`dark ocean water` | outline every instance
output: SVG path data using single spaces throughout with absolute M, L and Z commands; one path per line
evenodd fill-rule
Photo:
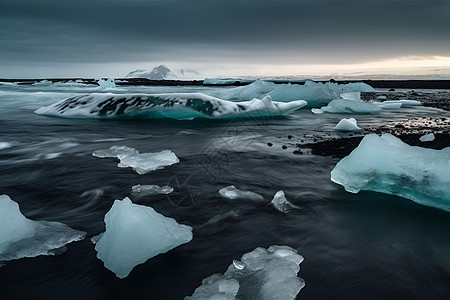
M 215 273 L 223 273 L 231 262 L 257 247 L 285 244 L 296 249 L 305 258 L 298 275 L 307 282 L 298 299 L 450 299 L 450 218 L 447 212 L 419 205 L 403 198 L 372 192 L 350 194 L 330 180 L 330 172 L 339 160 L 335 158 L 310 155 L 294 155 L 292 146 L 284 150 L 280 147 L 287 143 L 289 134 L 299 139 L 312 134 L 333 134 L 331 129 L 344 115 L 313 115 L 307 110 L 299 111 L 288 117 L 213 121 L 63 119 L 36 115 L 33 110 L 79 92 L 75 90 L 52 91 L 29 88 L 4 88 L 0 94 L 0 142 L 8 142 L 11 147 L 0 150 L 0 194 L 6 194 L 19 203 L 22 213 L 30 219 L 62 222 L 73 228 L 87 232 L 85 240 L 67 245 L 67 251 L 60 255 L 29 258 L 6 262 L 0 269 L 1 299 L 179 299 L 192 294 L 204 278 Z M 105 230 L 103 219 L 115 199 L 122 199 L 128 196 L 136 203 L 151 206 L 157 211 L 195 229 L 192 241 L 135 267 L 127 278 L 119 279 L 98 260 L 90 238 Z M 179 157 L 181 163 L 140 176 L 129 168 L 118 168 L 116 159 L 100 159 L 92 156 L 92 151 L 108 148 L 114 145 L 126 145 L 142 152 L 154 152 L 170 149 Z M 415 116 L 449 116 L 445 112 L 429 108 L 416 108 L 376 115 L 358 116 L 360 127 L 376 124 L 381 120 L 398 120 Z M 221 198 L 217 190 L 228 185 L 260 193 L 267 202 L 235 201 Z M 131 195 L 131 187 L 137 184 L 171 185 L 175 191 L 168 195 L 137 197 Z M 268 204 L 277 190 L 284 190 L 287 199 L 301 208 L 284 215 Z

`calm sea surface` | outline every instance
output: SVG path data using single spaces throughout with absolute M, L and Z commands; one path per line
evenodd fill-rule
M 87 232 L 87 239 L 67 245 L 67 251 L 57 256 L 43 256 L 6 262 L 0 269 L 0 299 L 179 299 L 192 294 L 203 278 L 216 273 L 223 273 L 231 262 L 257 247 L 288 244 L 305 257 L 298 275 L 305 280 L 307 286 L 298 294 L 300 299 L 450 299 L 450 214 L 397 197 L 373 192 L 362 192 L 354 196 L 330 181 L 330 172 L 338 162 L 337 158 L 308 155 L 294 155 L 292 144 L 302 139 L 312 139 L 313 135 L 337 135 L 331 130 L 345 115 L 333 114 L 313 115 L 308 108 L 300 110 L 287 117 L 222 120 L 110 120 L 54 118 L 34 114 L 34 110 L 73 95 L 95 91 L 86 88 L 24 87 L 0 86 L 0 142 L 8 146 L 0 150 L 0 194 L 6 194 L 19 203 L 22 213 L 29 219 L 63 222 L 73 228 Z M 129 196 L 135 203 L 151 206 L 162 214 L 194 228 L 194 237 L 192 241 L 137 266 L 126 279 L 119 279 L 98 260 L 90 238 L 105 230 L 103 218 L 115 200 Z M 178 164 L 140 176 L 129 168 L 118 168 L 116 159 L 100 159 L 92 156 L 92 151 L 108 148 L 114 145 L 125 145 L 143 152 L 156 152 L 168 149 L 174 151 L 180 160 Z M 414 117 L 450 117 L 447 111 L 422 107 L 383 112 L 377 115 L 356 115 L 360 127 L 374 126 L 386 120 L 401 120 Z M 262 203 L 242 200 L 234 201 L 221 198 L 217 190 L 230 185 L 262 194 L 266 201 Z M 218 88 L 152 87 L 118 88 L 111 93 L 201 92 L 214 94 Z M 175 191 L 168 195 L 137 197 L 131 195 L 131 187 L 138 184 L 171 185 Z M 288 200 L 301 208 L 286 214 L 276 211 L 269 203 L 275 193 L 283 189 Z

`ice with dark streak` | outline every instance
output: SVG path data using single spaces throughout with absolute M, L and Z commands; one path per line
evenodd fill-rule
M 303 260 L 302 256 L 298 254 L 296 250 L 287 246 L 277 246 L 273 245 L 266 249 L 260 247 L 251 252 L 244 254 L 240 261 L 235 259 L 224 274 L 215 274 L 206 278 L 202 281 L 202 285 L 197 288 L 192 296 L 184 298 L 187 300 L 222 299 L 233 300 L 237 299 L 244 300 L 256 299 L 261 300 L 289 300 L 296 299 L 296 296 L 305 285 L 305 281 L 297 276 L 300 269 L 300 264 Z
M 367 190 L 396 195 L 412 200 L 417 203 L 447 211 L 450 211 L 450 147 L 438 150 L 408 145 L 398 138 L 390 134 L 379 135 L 371 134 L 364 137 L 357 148 L 339 162 L 331 172 L 331 180 L 343 186 L 347 192 L 356 193 L 362 190 Z
M 199 93 L 144 94 L 143 95 L 133 94 L 94 93 L 92 94 L 73 96 L 48 106 L 37 109 L 34 113 L 45 115 L 72 118 L 171 118 L 181 120 L 191 120 L 195 118 L 201 118 L 218 119 L 223 118 L 281 116 L 306 106 L 306 101 L 298 100 L 287 103 L 273 101 L 269 95 L 261 99 L 253 99 L 249 101 L 234 102 L 217 98 Z
M 115 273 L 117 277 L 122 278 L 127 277 L 134 267 L 161 253 L 165 253 L 172 249 L 192 240 L 192 229 L 190 226 L 179 224 L 174 219 L 163 216 L 150 207 L 139 205 L 132 203 L 130 199 L 127 197 L 122 200 L 115 200 L 110 210 L 106 213 L 105 218 L 106 231 L 90 240 L 95 243 L 95 249 L 97 252 L 97 257 L 104 262 L 105 267 Z
M 19 205 L 7 195 L 0 195 L 0 265 L 5 261 L 13 260 L 28 257 L 34 257 L 42 255 L 53 255 L 62 253 L 66 250 L 64 246 L 72 242 L 84 239 L 86 233 L 81 231 L 75 230 L 64 224 L 58 222 L 34 221 L 27 218 L 20 212 Z

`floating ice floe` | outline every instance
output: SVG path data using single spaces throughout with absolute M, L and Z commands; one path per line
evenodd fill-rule
M 138 174 L 143 174 L 175 164 L 179 162 L 178 158 L 173 152 L 169 150 L 165 150 L 160 152 L 154 153 L 140 153 L 135 149 L 130 147 L 124 146 L 113 146 L 108 149 L 97 150 L 93 152 L 93 156 L 101 158 L 117 158 L 121 161 L 117 166 L 122 168 L 129 167 L 133 168 Z
M 256 81 L 255 79 L 235 78 L 206 78 L 203 80 L 203 84 L 206 85 L 227 85 L 232 84 L 237 82 L 242 83 L 252 83 Z
M 34 86 L 52 86 L 53 82 L 52 84 L 52 81 L 45 80 L 41 80 L 41 81 L 36 82 L 31 85 Z
M 384 101 L 381 103 L 386 104 L 400 104 L 402 108 L 403 107 L 420 106 L 422 102 L 415 100 L 401 99 L 403 100 L 392 100 Z
M 262 196 L 254 192 L 237 189 L 235 186 L 231 185 L 231 186 L 226 187 L 219 190 L 219 193 L 222 197 L 233 200 L 240 200 L 238 199 L 257 201 L 262 201 L 264 200 Z
M 46 107 L 42 107 L 34 112 L 38 114 L 63 117 L 78 118 L 170 118 L 182 120 L 190 120 L 196 118 L 206 118 L 215 119 L 219 118 L 267 116 L 278 116 L 285 115 L 306 105 L 306 101 L 300 100 L 285 103 L 272 101 L 271 96 L 266 96 L 261 99 L 254 99 L 250 101 L 234 102 L 213 97 L 199 93 L 184 93 L 141 95 L 134 95 L 102 93 L 103 94 L 93 93 L 95 94 L 81 95 L 68 98 Z
M 139 185 L 141 184 L 133 186 L 132 187 L 131 193 L 134 195 L 143 196 L 147 196 L 159 194 L 169 194 L 173 192 L 173 188 L 169 186 L 148 185 Z
M 287 200 L 285 196 L 284 191 L 280 190 L 274 196 L 271 202 L 272 205 L 279 211 L 285 213 L 287 213 L 293 209 L 298 209 L 299 207 L 291 203 Z
M 105 267 L 115 273 L 117 277 L 122 278 L 128 276 L 132 269 L 136 266 L 159 254 L 168 252 L 170 250 L 191 240 L 193 236 L 191 227 L 177 223 L 174 219 L 166 217 L 156 212 L 153 208 L 132 203 L 130 199 L 127 197 L 122 200 L 115 200 L 112 207 L 105 216 L 106 231 L 100 235 L 93 238 L 98 258 L 104 262 Z
M 390 134 L 379 136 L 375 134 L 366 135 L 357 148 L 348 156 L 342 159 L 331 172 L 331 180 L 343 186 L 348 192 L 357 193 L 361 190 L 368 190 L 396 195 L 412 200 L 420 204 L 438 208 L 450 212 L 450 147 L 439 150 L 411 146 Z
M 295 299 L 300 290 L 306 285 L 302 278 L 297 277 L 303 257 L 297 253 L 296 249 L 286 246 L 277 246 L 273 245 L 267 249 L 261 248 L 257 248 L 253 251 L 243 255 L 240 261 L 235 259 L 224 274 L 215 274 L 204 279 L 201 286 L 196 289 L 193 295 L 189 297 L 185 297 L 185 300 L 224 299 L 230 300 L 237 299 L 280 300 L 291 300 Z
M 78 80 L 73 81 L 71 80 L 63 82 L 58 81 L 54 82 L 48 80 L 44 80 L 33 83 L 32 86 L 39 87 L 61 87 L 65 88 L 84 87 L 89 87 L 94 85 L 82 83 L 84 82 L 83 81 L 78 79 Z
M 341 98 L 330 101 L 327 106 L 323 106 L 320 110 L 324 112 L 333 113 L 343 113 L 364 114 L 368 114 L 377 113 L 381 111 L 381 107 L 380 106 L 370 102 L 366 102 L 360 99 L 360 92 L 350 92 L 348 93 L 344 93 L 340 95 Z M 316 110 L 314 113 L 318 113 L 320 111 Z
M 422 142 L 429 142 L 434 140 L 435 138 L 434 134 L 432 133 L 428 133 L 430 134 L 426 134 L 420 137 L 419 140 Z M 450 177 L 450 174 L 449 175 Z
M 381 102 L 372 102 L 375 104 L 379 106 L 383 109 L 398 109 L 403 107 L 407 107 L 420 106 L 421 104 L 421 102 L 416 100 L 410 100 L 404 99 L 402 100 L 389 100 Z
M 362 129 L 361 128 L 357 126 L 357 122 L 356 119 L 352 118 L 343 118 L 345 119 L 341 119 L 337 125 L 335 126 L 334 130 L 339 131 L 351 132 L 362 131 Z
M 0 263 L 6 261 L 28 257 L 34 257 L 42 255 L 53 255 L 61 253 L 65 251 L 64 247 L 66 244 L 84 239 L 86 233 L 81 231 L 75 230 L 64 224 L 58 222 L 36 221 L 28 219 L 20 212 L 19 205 L 6 195 L 0 195 Z

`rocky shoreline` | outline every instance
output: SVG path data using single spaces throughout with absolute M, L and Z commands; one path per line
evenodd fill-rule
M 349 133 L 344 137 L 312 137 L 312 141 L 305 142 L 289 143 L 289 146 L 297 148 L 293 153 L 297 155 L 308 154 L 337 157 L 342 158 L 348 155 L 357 147 L 364 136 L 371 133 L 380 134 L 389 133 L 398 137 L 406 143 L 412 146 L 417 146 L 439 150 L 450 146 L 450 117 L 444 117 L 438 118 L 424 117 L 416 118 L 411 118 L 400 121 L 388 121 L 376 127 L 365 128 L 364 132 L 360 133 Z M 381 101 L 407 99 L 421 101 L 422 106 L 438 108 L 446 111 L 450 111 L 450 92 L 446 91 L 391 91 L 381 92 L 369 92 L 361 93 L 361 98 L 366 101 Z M 435 139 L 429 142 L 421 142 L 419 139 L 423 134 L 434 133 Z

